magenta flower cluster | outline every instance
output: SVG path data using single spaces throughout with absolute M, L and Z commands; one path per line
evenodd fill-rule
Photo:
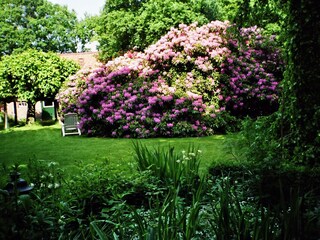
M 79 114 L 81 128 L 84 133 L 94 136 L 129 137 L 190 136 L 200 136 L 210 134 L 223 122 L 219 118 L 227 111 L 237 114 L 246 112 L 259 102 L 264 101 L 271 105 L 277 101 L 279 77 L 281 72 L 278 68 L 281 64 L 279 53 L 273 46 L 273 42 L 262 36 L 260 30 L 256 28 L 241 29 L 240 34 L 233 33 L 236 28 L 227 22 L 216 21 L 200 27 L 196 23 L 189 26 L 180 25 L 178 29 L 173 28 L 155 44 L 150 46 L 143 52 L 129 52 L 86 74 L 81 73 L 69 81 L 68 85 L 59 93 L 59 100 L 63 112 L 75 111 Z
M 222 104 L 226 106 L 226 110 L 235 115 L 239 115 L 243 116 L 248 115 L 255 116 L 263 114 L 268 114 L 275 110 L 278 106 L 279 82 L 282 78 L 284 64 L 280 57 L 280 51 L 276 48 L 272 37 L 270 38 L 263 37 L 262 30 L 255 27 L 241 29 L 240 33 L 242 42 L 232 39 L 228 39 L 229 48 L 233 53 L 225 59 L 224 63 L 221 64 L 221 71 L 222 77 L 220 81 L 221 91 L 220 99 Z

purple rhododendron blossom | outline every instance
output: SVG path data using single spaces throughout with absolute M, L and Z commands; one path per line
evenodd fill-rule
M 160 123 L 162 121 L 158 118 L 154 118 L 154 122 L 156 123 Z

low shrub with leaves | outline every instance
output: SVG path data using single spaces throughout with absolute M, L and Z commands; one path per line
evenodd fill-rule
M 215 21 L 203 26 L 181 24 L 178 28 L 173 28 L 156 43 L 150 46 L 143 52 L 129 52 L 86 74 L 80 74 L 71 80 L 60 93 L 58 97 L 62 107 L 62 114 L 73 110 L 80 115 L 80 125 L 84 133 L 90 136 L 135 137 L 139 138 L 165 136 L 201 136 L 211 134 L 215 131 L 227 128 L 235 118 L 229 116 L 257 116 L 270 113 L 276 109 L 279 90 L 278 86 L 282 74 L 280 54 L 273 39 L 262 35 L 260 29 L 254 27 L 238 29 L 227 22 Z

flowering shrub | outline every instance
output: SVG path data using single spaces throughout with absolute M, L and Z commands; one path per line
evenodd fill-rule
M 190 136 L 199 136 L 210 134 L 215 130 L 225 126 L 228 122 L 221 120 L 229 112 L 236 115 L 243 115 L 256 113 L 255 108 L 260 102 L 265 102 L 266 109 L 259 109 L 259 114 L 267 113 L 270 106 L 276 105 L 278 80 L 281 73 L 278 67 L 281 63 L 278 51 L 272 47 L 272 40 L 261 36 L 259 29 L 255 28 L 241 29 L 240 34 L 235 32 L 235 28 L 227 22 L 216 21 L 200 27 L 195 24 L 188 26 L 181 24 L 178 29 L 173 28 L 156 43 L 148 48 L 143 52 L 129 52 L 117 58 L 98 69 L 85 73 L 80 73 L 68 83 L 72 88 L 63 89 L 59 96 L 62 112 L 76 111 L 81 118 L 80 123 L 83 132 L 89 135 L 100 136 L 125 137 Z
M 241 42 L 230 38 L 228 42 L 229 47 L 232 51 L 232 55 L 225 58 L 224 62 L 221 66 L 221 72 L 223 74 L 220 80 L 220 84 L 222 91 L 220 98 L 221 102 L 226 108 L 226 110 L 232 112 L 233 115 L 242 116 L 252 116 L 265 115 L 275 111 L 278 106 L 278 89 L 279 81 L 282 77 L 283 63 L 280 58 L 280 52 L 275 46 L 272 38 L 267 38 L 261 35 L 262 30 L 255 27 L 245 28 L 240 30 Z

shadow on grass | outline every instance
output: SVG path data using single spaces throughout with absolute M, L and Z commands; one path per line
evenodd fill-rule
M 56 120 L 45 120 L 37 122 L 42 126 L 51 126 L 56 124 L 59 122 Z
M 27 127 L 30 129 L 22 129 L 25 130 L 35 130 L 32 128 L 41 126 L 43 127 L 50 126 L 59 125 L 57 120 L 39 120 L 33 123 L 29 123 L 28 125 L 25 121 L 19 121 L 16 125 L 12 119 L 9 119 L 9 128 L 6 130 L 9 130 L 13 128 L 15 129 L 28 126 Z M 4 121 L 0 122 L 0 131 L 1 131 L 5 130 Z

